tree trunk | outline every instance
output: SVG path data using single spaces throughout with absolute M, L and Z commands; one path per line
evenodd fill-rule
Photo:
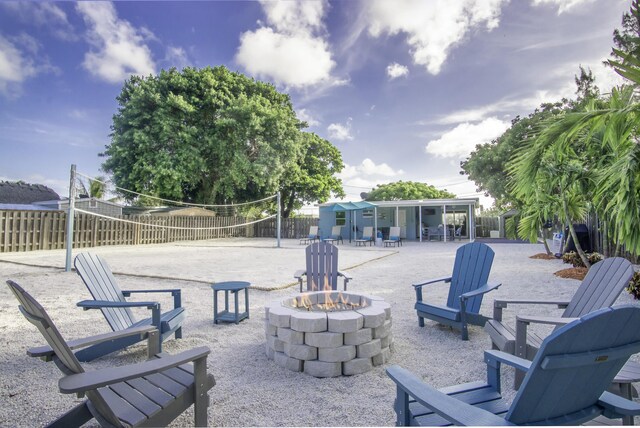
M 567 200 L 563 197 L 563 209 L 565 217 L 568 223 L 570 233 L 579 256 L 585 266 L 589 269 L 591 266 L 578 240 L 573 224 L 572 220 L 569 216 Z
M 544 230 L 541 228 L 540 227 L 539 231 L 541 235 L 545 250 L 547 255 L 553 255 L 548 245 L 548 243 L 546 239 L 544 234 Z

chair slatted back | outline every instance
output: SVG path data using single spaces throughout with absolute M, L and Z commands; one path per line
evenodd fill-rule
M 7 284 L 19 302 L 19 308 L 27 320 L 38 328 L 48 344 L 52 348 L 55 353 L 56 362 L 61 371 L 66 375 L 81 373 L 85 372 L 81 365 L 42 306 L 28 293 L 19 285 L 13 281 L 9 280 Z M 99 390 L 94 390 L 85 392 L 87 397 L 102 416 L 115 426 L 122 426 L 121 423 L 113 413 Z
M 332 239 L 336 239 L 341 236 L 341 232 L 342 226 L 333 226 L 332 229 L 331 233 L 331 237 Z
M 633 275 L 633 268 L 630 262 L 624 258 L 617 257 L 613 258 L 608 258 L 593 265 L 589 270 L 586 276 L 568 306 L 563 313 L 562 317 L 579 317 L 595 310 L 612 305 L 626 286 Z
M 309 239 L 313 239 L 317 237 L 318 235 L 318 226 L 310 226 L 309 234 L 308 237 Z
M 116 281 L 108 264 L 100 256 L 90 253 L 79 253 L 74 260 L 74 266 L 77 272 L 80 276 L 94 299 L 115 302 L 124 302 L 125 300 L 121 290 Z M 136 322 L 135 318 L 129 308 L 100 308 L 110 326 L 114 331 L 118 331 L 126 329 Z
M 494 257 L 494 252 L 490 247 L 483 243 L 472 242 L 464 245 L 459 248 L 456 253 L 451 283 L 447 302 L 447 306 L 460 310 L 460 295 L 467 292 L 475 290 L 487 283 Z M 483 296 L 482 294 L 468 300 L 466 304 L 466 312 L 471 313 L 479 313 Z
M 306 247 L 306 263 L 307 291 L 337 290 L 338 266 L 338 249 L 335 245 L 324 242 L 317 242 Z
M 389 238 L 391 240 L 399 240 L 400 238 L 400 227 L 390 227 Z
M 577 425 L 593 417 L 595 406 L 603 392 L 607 390 L 615 376 L 631 355 L 640 351 L 640 329 L 635 328 L 640 322 L 640 308 L 629 305 L 612 308 L 604 308 L 586 315 L 580 319 L 558 329 L 545 339 L 534 359 L 506 417 L 508 421 L 517 424 L 536 424 L 543 420 L 545 424 L 556 425 Z
M 365 227 L 364 226 L 362 237 L 362 239 L 373 239 L 373 227 L 369 226 Z

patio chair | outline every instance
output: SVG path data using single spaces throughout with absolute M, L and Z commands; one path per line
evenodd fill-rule
M 355 239 L 356 246 L 364 245 L 368 242 L 370 246 L 372 245 L 374 241 L 373 232 L 373 227 L 369 226 L 365 227 L 364 226 L 362 237 L 359 239 Z
M 488 318 L 483 316 L 479 312 L 483 297 L 487 293 L 498 288 L 501 284 L 487 284 L 495 252 L 485 244 L 476 242 L 463 245 L 457 250 L 452 275 L 449 277 L 439 278 L 419 283 L 413 285 L 416 292 L 416 301 L 415 308 L 417 312 L 420 327 L 424 327 L 424 317 L 443 324 L 461 329 L 461 340 L 468 340 L 468 324 L 483 326 Z M 426 285 L 430 285 L 439 282 L 450 283 L 448 298 L 445 306 L 427 303 L 423 299 L 422 289 Z
M 640 324 L 640 308 L 628 305 L 615 308 L 606 308 L 584 316 L 557 330 L 542 343 L 540 350 L 532 362 L 495 350 L 484 352 L 484 360 L 487 365 L 487 382 L 473 382 L 437 390 L 403 368 L 392 366 L 386 372 L 397 385 L 397 393 L 394 406 L 398 426 L 421 425 L 430 426 L 445 425 L 579 425 L 602 415 L 609 418 L 640 415 L 640 404 L 604 391 L 631 355 L 640 351 L 640 330 L 630 327 Z M 526 370 L 527 374 L 523 384 L 510 405 L 501 395 L 500 375 L 501 363 Z M 613 331 L 617 334 L 595 334 Z
M 598 309 L 612 305 L 618 297 L 633 275 L 633 269 L 631 264 L 628 260 L 619 257 L 606 259 L 593 265 L 570 301 L 546 301 L 522 299 L 506 300 L 494 300 L 493 318 L 486 323 L 485 330 L 490 336 L 493 348 L 530 360 L 535 356 L 544 338 L 527 330 L 527 326 L 531 323 L 538 323 L 555 325 L 556 329 L 576 318 Z M 515 328 L 503 322 L 503 309 L 512 304 L 547 305 L 555 305 L 559 308 L 566 308 L 560 317 L 545 317 L 522 315 L 518 315 Z M 519 370 L 516 374 L 516 387 L 518 387 L 524 375 Z
M 300 239 L 299 244 L 309 244 L 314 242 L 320 240 L 319 231 L 319 227 L 317 226 L 310 226 L 310 228 L 308 236 Z
M 185 315 L 185 310 L 181 305 L 181 289 L 140 290 L 121 290 L 116 281 L 108 264 L 99 255 L 88 253 L 79 253 L 74 260 L 74 267 L 94 299 L 78 302 L 76 305 L 86 310 L 93 309 L 100 309 L 113 331 L 119 331 L 145 325 L 154 325 L 160 333 L 160 352 L 164 340 L 174 333 L 176 339 L 182 337 L 182 325 Z M 89 361 L 136 343 L 130 336 L 117 341 L 102 343 L 79 351 L 75 356 L 81 361 Z M 129 302 L 124 299 L 135 293 L 172 293 L 175 308 L 166 312 L 161 312 L 161 304 L 155 301 Z M 152 317 L 137 321 L 131 311 L 132 307 L 145 307 L 152 311 Z
M 307 291 L 337 290 L 338 277 L 343 277 L 343 288 L 346 292 L 349 280 L 353 278 L 338 270 L 338 249 L 335 245 L 325 242 L 319 242 L 309 245 L 306 249 L 306 269 L 297 271 L 294 275 L 294 278 L 298 279 L 301 293 L 303 290 L 303 276 L 306 276 L 307 284 Z
M 343 237 L 342 239 L 341 232 L 342 226 L 333 226 L 332 229 L 330 237 L 323 240 L 325 242 L 332 243 L 343 243 Z
M 15 282 L 7 281 L 9 287 L 20 303 L 19 308 L 27 320 L 38 328 L 52 349 L 51 356 L 64 375 L 58 382 L 59 392 L 88 398 L 48 425 L 53 427 L 80 426 L 94 418 L 101 426 L 166 426 L 194 403 L 195 426 L 208 426 L 208 419 L 209 391 L 215 384 L 214 376 L 207 374 L 207 357 L 210 351 L 207 347 L 200 347 L 174 355 L 159 354 L 142 363 L 118 367 L 110 367 L 86 372 L 71 350 L 74 343 L 65 341 L 46 312 L 37 301 Z M 101 335 L 104 341 L 130 334 L 133 329 Z M 47 403 L 31 403 L 34 410 Z M 158 333 L 152 326 L 147 326 L 148 331 Z
M 400 236 L 400 227 L 390 227 L 389 235 L 389 239 L 383 241 L 383 244 L 385 247 L 393 245 L 396 246 L 401 246 L 402 244 L 402 240 Z

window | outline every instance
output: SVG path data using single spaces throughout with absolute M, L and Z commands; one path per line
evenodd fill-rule
M 97 208 L 98 204 L 97 205 L 97 200 L 93 199 L 91 199 L 89 205 L 90 208 Z
M 372 209 L 364 209 L 363 212 L 363 218 L 367 219 L 369 218 L 373 218 L 374 214 L 374 210 Z
M 336 213 L 336 225 L 338 226 L 342 226 L 346 224 L 346 211 L 339 211 L 337 212 Z

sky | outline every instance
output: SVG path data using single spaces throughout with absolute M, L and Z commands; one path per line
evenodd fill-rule
M 348 200 L 360 200 L 360 195 L 376 185 L 400 180 L 425 182 L 465 198 L 478 198 L 487 209 L 491 204 L 460 171 L 460 164 L 478 144 L 490 142 L 504 132 L 516 116 L 526 116 L 542 103 L 576 96 L 574 79 L 581 65 L 592 70 L 603 94 L 622 82 L 613 71 L 601 65 L 611 52 L 613 29 L 621 27 L 621 15 L 629 10 L 631 0 L 286 0 L 282 1 L 114 2 L 0 2 L 0 180 L 17 180 L 48 185 L 62 196 L 68 195 L 70 164 L 88 176 L 102 175 L 100 154 L 110 142 L 110 127 L 123 82 L 132 75 L 156 74 L 163 68 L 222 66 L 274 84 L 278 90 L 289 94 L 298 117 L 308 123 L 308 130 L 330 141 L 341 151 L 345 167 L 340 175 Z

